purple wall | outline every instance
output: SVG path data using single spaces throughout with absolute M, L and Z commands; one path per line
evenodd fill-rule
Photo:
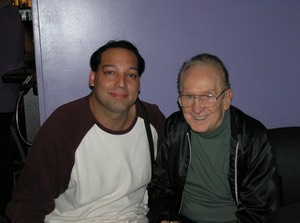
M 33 15 L 35 38 L 36 56 L 41 122 L 45 120 L 58 106 L 71 100 L 84 96 L 90 92 L 88 86 L 89 58 L 93 51 L 111 39 L 127 39 L 136 44 L 146 61 L 146 70 L 142 77 L 141 99 L 158 104 L 167 116 L 178 109 L 176 102 L 177 95 L 176 84 L 177 73 L 183 61 L 199 53 L 206 52 L 218 55 L 227 66 L 234 94 L 233 104 L 264 123 L 267 127 L 300 126 L 300 95 L 298 87 L 300 82 L 299 62 L 300 56 L 300 1 L 269 0 L 265 1 L 237 1 L 229 0 L 225 1 L 175 0 L 117 0 L 113 1 L 101 0 L 53 0 L 49 1 L 41 0 L 33 0 Z

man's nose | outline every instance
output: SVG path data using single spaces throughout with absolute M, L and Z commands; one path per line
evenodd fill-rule
M 204 110 L 205 109 L 202 102 L 201 98 L 196 96 L 196 97 L 193 98 L 193 103 L 192 108 L 195 113 L 198 113 Z
M 126 76 L 124 75 L 119 75 L 117 80 L 116 83 L 119 87 L 124 87 L 126 83 Z

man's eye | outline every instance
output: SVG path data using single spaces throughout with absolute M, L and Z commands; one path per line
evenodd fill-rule
M 210 94 L 203 96 L 203 99 L 201 100 L 214 101 L 215 99 L 215 97 L 211 94 Z
M 133 74 L 128 74 L 128 77 L 134 79 L 135 79 L 139 76 L 136 74 L 135 74 L 131 73 Z
M 215 97 L 211 94 L 209 94 L 204 96 L 208 99 L 214 98 Z
M 186 100 L 193 100 L 194 96 L 192 95 L 185 95 Z
M 114 71 L 113 71 L 107 70 L 109 71 L 104 71 L 104 74 L 108 76 L 110 76 L 114 74 Z

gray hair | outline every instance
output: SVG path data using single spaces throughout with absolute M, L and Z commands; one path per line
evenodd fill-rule
M 199 64 L 208 65 L 210 65 L 220 70 L 221 73 L 220 74 L 223 80 L 225 87 L 229 89 L 230 87 L 229 77 L 228 72 L 224 64 L 223 63 L 217 56 L 205 53 L 204 54 L 200 54 L 193 57 L 189 60 L 183 63 L 179 72 L 177 80 L 177 87 L 179 95 L 181 93 L 182 81 L 185 71 L 191 67 L 191 66 Z

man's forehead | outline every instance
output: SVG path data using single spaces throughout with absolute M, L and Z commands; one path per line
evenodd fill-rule
M 100 64 L 100 67 L 103 68 L 109 68 L 118 69 L 119 67 L 119 65 L 117 64 Z M 128 70 L 138 70 L 138 67 L 132 66 L 128 66 L 128 68 L 127 66 Z

